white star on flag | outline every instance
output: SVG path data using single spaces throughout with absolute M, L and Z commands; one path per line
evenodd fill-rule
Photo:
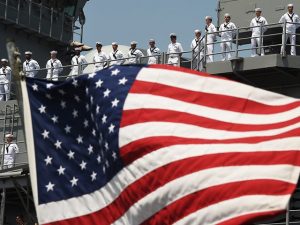
M 116 70 L 111 71 L 111 76 L 115 76 L 119 74 L 120 72 L 120 70 L 118 69 L 114 69 Z
M 93 171 L 91 175 L 92 181 L 96 180 L 97 173 L 96 173 Z
M 54 123 L 58 123 L 58 118 L 55 114 L 51 119 L 53 122 Z
M 46 159 L 44 160 L 46 163 L 46 165 L 52 164 L 52 160 L 53 158 L 48 155 Z
M 79 135 L 76 139 L 78 144 L 83 143 L 83 137 Z
M 70 180 L 72 187 L 77 186 L 78 179 L 74 177 L 72 178 L 74 179 Z
M 66 133 L 70 133 L 71 127 L 68 125 L 66 125 L 66 127 L 64 129 Z
M 54 189 L 55 184 L 53 184 L 50 182 L 49 181 L 48 185 L 44 186 L 47 188 L 47 192 L 55 190 Z
M 65 168 L 61 166 L 60 166 L 58 170 L 57 168 L 57 170 L 59 174 L 60 175 L 64 175 Z
M 81 170 L 85 170 L 86 169 L 86 165 L 87 163 L 86 162 L 82 160 L 81 165 L 80 163 Z
M 70 159 L 74 159 L 74 154 L 76 153 L 70 150 L 68 154 L 67 154 L 69 158 Z
M 103 82 L 100 78 L 95 84 L 96 84 L 96 88 L 100 88 L 102 86 Z
M 109 97 L 109 94 L 112 92 L 108 89 L 107 89 L 103 92 L 104 96 L 105 97 Z
M 125 85 L 128 80 L 124 77 L 123 78 L 119 80 L 119 85 L 122 85 L 120 84 Z
M 44 139 L 49 138 L 49 134 L 50 132 L 46 130 L 44 130 L 42 134 L 43 138 Z
M 57 149 L 61 149 L 61 146 L 62 142 L 58 140 L 57 140 L 55 144 L 54 144 L 56 148 Z
M 112 103 L 112 107 L 117 107 L 119 102 L 120 101 L 116 98 L 110 103 Z
M 40 105 L 42 106 L 38 109 L 42 115 L 43 112 L 44 113 L 46 113 L 46 107 L 44 105 Z
M 32 87 L 34 91 L 38 91 L 38 85 L 37 84 L 33 84 Z
M 109 133 L 113 133 L 114 131 L 114 129 L 115 127 L 112 123 L 109 128 L 107 129 L 109 129 Z

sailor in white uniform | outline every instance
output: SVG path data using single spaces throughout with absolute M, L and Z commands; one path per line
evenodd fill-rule
M 15 162 L 16 154 L 19 153 L 19 148 L 16 144 L 12 142 L 13 140 L 13 136 L 12 134 L 8 134 L 4 137 L 6 137 L 6 142 L 4 146 L 2 148 L 2 154 L 4 154 L 4 160 L 3 164 L 4 168 L 11 168 L 13 167 Z
M 97 51 L 94 55 L 93 59 L 94 67 L 94 72 L 96 72 L 103 69 L 103 68 L 107 67 L 108 63 L 109 57 L 106 53 L 102 51 L 102 43 L 100 42 L 96 42 L 96 47 Z
M 156 44 L 154 39 L 150 39 L 149 42 L 149 48 L 147 50 L 147 56 L 149 57 L 148 60 L 148 64 L 158 64 L 159 62 L 159 58 L 161 54 L 161 53 L 160 49 L 156 47 Z
M 282 41 L 286 43 L 289 38 L 291 45 L 291 50 L 290 54 L 292 55 L 296 55 L 296 46 L 295 48 L 296 40 L 296 30 L 300 25 L 300 20 L 298 15 L 293 12 L 294 8 L 294 5 L 292 4 L 288 4 L 287 9 L 288 7 L 288 12 L 283 15 L 280 20 L 279 23 L 287 22 L 286 25 L 286 31 L 285 40 Z M 283 45 L 280 52 L 283 53 L 284 51 Z M 297 24 L 292 24 L 292 23 L 296 23 Z M 284 34 L 283 37 L 284 39 Z
M 47 62 L 46 65 L 47 70 L 47 74 L 46 78 L 50 80 L 57 81 L 60 74 L 63 70 L 61 61 L 58 59 L 57 58 L 57 51 L 54 51 L 54 50 L 50 52 L 50 58 Z
M 168 58 L 168 64 L 171 65 L 176 66 L 180 66 L 180 58 L 182 54 L 183 50 L 181 43 L 178 43 L 177 40 L 177 35 L 175 33 L 171 33 L 170 36 L 171 42 L 168 46 L 168 48 L 167 53 L 169 57 Z
M 207 34 L 207 49 L 206 54 L 208 54 L 206 61 L 209 62 L 213 62 L 214 60 L 214 56 L 212 55 L 214 52 L 214 43 L 216 40 L 216 33 L 213 33 L 218 31 L 212 22 L 212 17 L 210 16 L 206 16 L 205 19 L 206 24 L 205 29 L 205 30 Z
M 87 61 L 85 57 L 86 56 L 81 55 L 81 48 L 75 48 L 75 54 L 72 59 L 71 62 L 72 66 L 73 64 L 72 70 L 70 74 L 70 76 L 76 76 L 82 74 L 84 69 L 87 67 Z
M 37 70 L 41 69 L 37 61 L 32 59 L 32 52 L 30 51 L 26 51 L 25 53 L 25 57 L 26 59 L 24 63 L 23 64 L 23 71 L 24 71 L 26 76 L 29 77 L 35 77 L 38 72 Z
M 125 62 L 124 58 L 124 54 L 119 50 L 118 49 L 118 44 L 117 42 L 113 42 L 112 44 L 112 48 L 113 50 L 109 55 L 109 59 L 111 60 L 115 60 L 116 61 L 111 61 L 110 64 L 111 65 L 121 65 Z
M 231 57 L 232 45 L 232 41 L 236 34 L 236 26 L 232 21 L 231 23 L 231 18 L 230 14 L 226 13 L 224 16 L 224 20 L 225 20 L 223 24 L 221 24 L 219 31 L 220 31 L 219 35 L 220 35 L 222 43 L 220 43 L 222 54 L 222 61 L 225 61 L 226 59 L 230 60 L 232 56 Z
M 251 46 L 252 50 L 251 56 L 253 57 L 257 56 L 257 47 L 262 46 L 263 46 L 263 37 L 260 38 L 260 36 L 264 34 L 265 31 L 266 33 L 267 27 L 264 26 L 269 24 L 265 18 L 266 17 L 261 16 L 262 11 L 261 8 L 256 8 L 255 11 L 256 17 L 251 20 L 250 25 L 252 32 Z M 260 55 L 264 56 L 264 48 L 261 48 L 261 50 Z M 260 42 L 261 40 L 261 44 Z M 260 27 L 261 26 L 263 27 Z
M 204 41 L 200 39 L 202 39 L 201 35 L 201 31 L 197 29 L 197 30 L 194 31 L 195 35 L 195 38 L 192 40 L 191 45 L 193 61 L 192 62 L 193 69 L 198 69 L 198 62 L 199 64 L 199 70 L 202 71 L 203 69 L 203 61 L 204 53 L 203 55 L 204 49 Z
M 141 63 L 141 57 L 144 57 L 144 55 L 140 50 L 135 47 L 137 47 L 137 43 L 136 41 L 132 41 L 131 44 L 131 48 L 129 49 L 128 56 L 129 60 L 128 58 L 128 63 L 130 64 L 134 64 Z
M 1 82 L 0 89 L 0 101 L 6 101 L 10 99 L 11 82 L 12 76 L 12 71 L 10 67 L 8 65 L 8 60 L 6 59 L 1 59 L 1 64 L 2 66 L 0 70 L 0 84 Z

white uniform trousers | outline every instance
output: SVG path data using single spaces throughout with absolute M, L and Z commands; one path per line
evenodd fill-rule
M 257 54 L 259 51 L 259 47 L 264 45 L 263 37 L 261 40 L 261 44 L 260 42 L 260 38 L 256 36 L 253 36 L 251 39 L 251 49 L 252 47 L 251 53 L 251 57 L 254 57 L 259 55 Z M 264 48 L 260 48 L 260 55 L 265 55 L 265 51 Z
M 232 56 L 231 57 L 231 52 L 230 52 L 232 49 L 232 43 L 231 39 L 230 41 L 222 40 L 226 42 L 223 42 L 220 44 L 222 53 L 222 61 L 224 61 L 228 59 L 229 60 L 230 60 Z
M 296 35 L 291 33 L 286 33 L 285 40 L 283 40 L 284 38 L 284 34 L 282 37 L 283 42 L 281 43 L 285 42 L 286 44 L 288 39 L 290 40 L 291 48 L 290 54 L 295 56 L 296 54 Z M 281 53 L 285 52 L 284 51 L 283 45 L 281 48 Z

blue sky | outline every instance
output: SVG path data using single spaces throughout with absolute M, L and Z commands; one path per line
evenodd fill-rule
M 90 0 L 84 9 L 86 16 L 86 22 L 83 42 L 94 47 L 96 41 L 101 41 L 105 45 L 111 44 L 111 42 L 116 41 L 120 44 L 128 45 L 133 40 L 137 41 L 140 48 L 147 48 L 148 38 L 155 38 L 158 46 L 161 50 L 166 51 L 169 40 L 169 34 L 173 32 L 177 33 L 178 37 L 178 42 L 182 43 L 184 50 L 189 50 L 191 41 L 193 38 L 193 30 L 198 29 L 204 30 L 204 17 L 211 14 L 214 18 L 214 23 L 216 23 L 216 14 L 217 0 L 153 0 L 149 1 L 141 0 L 110 0 L 106 1 L 98 0 Z

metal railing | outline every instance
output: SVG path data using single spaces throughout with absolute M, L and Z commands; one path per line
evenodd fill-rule
M 282 23 L 274 23 L 266 25 L 261 24 L 260 26 L 246 27 L 239 27 L 235 29 L 229 29 L 224 31 L 220 31 L 208 33 L 203 36 L 202 40 L 204 41 L 203 45 L 204 45 L 203 51 L 199 53 L 198 57 L 202 59 L 204 70 L 206 67 L 208 57 L 212 56 L 212 57 L 224 54 L 224 53 L 228 53 L 233 55 L 232 59 L 237 59 L 241 57 L 244 57 L 243 52 L 252 51 L 256 51 L 257 55 L 263 55 L 263 50 L 269 48 L 280 47 L 281 49 L 280 53 L 284 58 L 286 55 L 287 46 L 292 47 L 300 47 L 296 42 L 295 45 L 287 44 L 286 39 L 286 35 L 288 34 L 287 29 L 287 25 L 295 25 L 296 27 L 300 26 L 299 23 L 284 22 Z M 232 45 L 232 49 L 229 51 L 223 51 L 208 53 L 207 50 L 207 46 L 213 46 L 213 48 L 218 44 L 220 45 L 228 42 Z M 212 42 L 208 42 L 208 35 L 213 35 L 216 37 L 220 36 L 224 32 L 232 32 L 232 39 L 228 40 L 222 40 L 218 41 L 216 40 Z M 240 37 L 240 34 L 248 32 L 255 28 L 259 28 L 261 33 L 257 36 L 252 37 L 252 35 L 245 37 Z M 282 40 L 280 44 L 272 44 L 264 45 L 264 39 L 269 38 L 273 38 L 277 36 Z M 276 33 L 272 33 L 266 34 L 264 31 L 271 28 L 277 28 L 282 26 L 282 32 Z M 257 46 L 255 47 L 252 46 L 250 47 L 244 44 L 245 42 L 250 43 L 253 38 L 258 38 L 259 40 Z M 299 36 L 300 34 L 292 33 L 291 35 Z M 202 52 L 202 58 L 200 55 Z

